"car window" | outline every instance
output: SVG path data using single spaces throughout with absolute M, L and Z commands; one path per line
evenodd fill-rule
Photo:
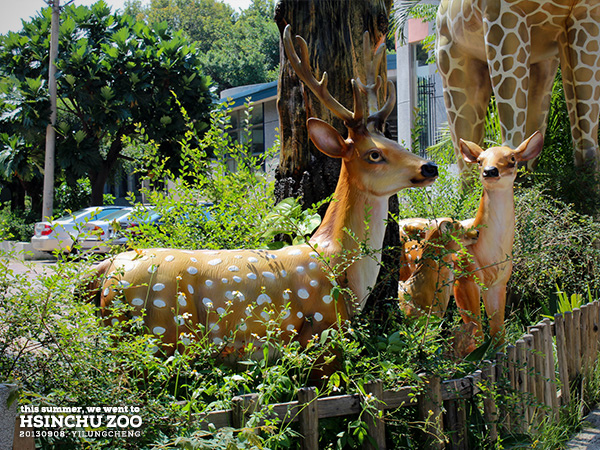
M 111 221 L 120 217 L 128 215 L 131 213 L 131 209 L 125 209 L 123 210 L 111 211 L 109 212 L 111 213 L 101 217 L 96 215 L 96 219 L 102 218 L 102 220 L 107 221 Z
M 109 215 L 114 213 L 116 211 L 113 209 L 105 209 L 101 210 L 97 210 L 93 211 L 90 217 L 90 220 L 95 220 L 102 219 Z M 121 210 L 117 210 L 117 212 L 121 212 Z
M 101 218 L 116 211 L 120 211 L 123 209 L 119 207 L 113 207 L 115 208 L 97 209 L 86 209 L 80 210 L 75 212 L 70 215 L 66 215 L 56 220 L 68 221 L 72 221 L 78 223 L 85 221 L 96 220 Z

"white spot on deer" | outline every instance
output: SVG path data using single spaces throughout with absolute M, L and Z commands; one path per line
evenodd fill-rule
M 174 316 L 174 320 L 177 325 L 180 326 L 184 325 L 185 321 L 183 317 L 180 315 L 176 315 L 178 316 Z
M 293 324 L 289 324 L 286 328 L 287 330 L 291 332 L 292 331 L 296 328 L 295 327 Z
M 234 258 L 237 259 L 241 259 L 244 257 L 241 255 L 235 255 Z
M 317 263 L 313 262 L 310 262 L 308 266 L 309 268 L 309 269 L 313 270 L 317 268 L 318 267 Z
M 322 299 L 325 304 L 330 304 L 333 299 L 331 295 L 326 295 L 322 297 Z
M 183 337 L 180 339 L 182 344 L 185 346 L 187 346 L 191 344 L 191 340 L 187 337 Z
M 303 299 L 308 299 L 310 295 L 309 294 L 305 289 L 299 289 L 297 294 L 298 294 L 299 297 Z
M 272 280 L 276 279 L 275 278 L 275 276 L 272 272 L 268 271 L 263 271 L 262 274 L 265 278 Z
M 313 315 L 313 318 L 318 322 L 322 321 L 323 319 L 323 315 L 321 313 L 317 312 Z
M 287 271 L 285 270 L 281 270 L 281 276 L 283 277 L 287 277 Z
M 150 265 L 147 270 L 148 272 L 148 273 L 152 274 L 156 272 L 158 268 L 158 266 L 154 264 Z
M 282 320 L 284 320 L 288 318 L 291 314 L 291 311 L 288 309 L 286 309 L 282 311 L 282 317 L 281 315 Z
M 167 305 L 166 304 L 163 300 L 159 299 L 155 299 L 153 302 L 153 305 L 158 308 L 163 308 Z
M 156 354 L 159 350 L 160 349 L 156 346 L 155 345 L 148 347 L 148 351 L 152 354 Z
M 268 312 L 267 311 L 263 311 L 262 313 L 261 311 L 261 317 L 265 320 L 269 320 L 270 318 L 270 316 Z
M 291 250 L 288 253 L 288 255 L 293 256 L 297 256 L 302 254 L 302 251 L 299 249 L 296 248 Z
M 302 318 L 303 317 L 303 313 L 299 311 L 299 313 L 298 311 L 296 315 L 298 318 Z
M 183 307 L 187 306 L 187 301 L 185 296 L 182 292 L 178 297 L 178 301 L 179 305 Z
M 251 316 L 252 314 L 252 308 L 253 307 L 249 306 L 245 309 L 245 313 L 247 316 Z
M 114 317 L 111 321 L 111 323 L 113 326 L 119 323 L 119 320 L 115 318 Z
M 218 324 L 214 323 L 209 323 L 209 331 L 212 332 L 218 331 L 220 330 L 220 326 Z
M 216 255 L 220 254 L 220 251 L 207 251 L 206 254 L 211 255 Z
M 153 328 L 153 333 L 159 335 L 161 335 L 165 333 L 166 329 L 162 327 L 158 326 Z
M 205 284 L 208 287 L 212 287 L 213 285 L 213 281 L 211 280 L 207 280 L 206 279 Z
M 222 278 L 221 281 L 223 284 L 227 284 L 228 283 L 228 279 L 226 278 Z
M 240 302 L 245 301 L 245 296 L 242 292 L 238 291 L 234 291 L 233 294 Z
M 237 283 L 240 283 L 242 280 L 242 278 L 236 275 L 237 276 L 233 276 L 233 280 Z
M 267 258 L 272 259 L 277 259 L 277 255 L 273 254 L 269 254 L 268 253 Z
M 206 297 L 202 299 L 202 301 L 204 305 L 208 308 L 212 308 L 213 307 L 213 303 L 212 300 Z
M 218 307 L 217 309 L 217 313 L 220 315 L 221 315 L 225 314 L 226 310 L 222 307 Z
M 310 282 L 310 286 L 315 287 L 317 287 L 319 284 L 320 283 L 316 280 L 311 280 Z
M 187 272 L 192 275 L 194 275 L 198 273 L 198 269 L 192 266 L 190 266 L 189 268 L 188 266 Z
M 240 270 L 239 267 L 238 267 L 234 265 L 230 266 L 229 265 L 228 270 L 231 272 L 238 272 Z
M 120 289 L 124 289 L 130 286 L 130 284 L 128 281 L 124 280 L 120 280 L 116 285 L 116 287 Z
M 134 298 L 131 300 L 131 304 L 135 306 L 141 306 L 145 303 L 143 299 L 139 298 Z
M 216 337 L 213 339 L 213 343 L 216 345 L 221 345 L 223 342 L 224 341 L 220 338 Z
M 271 302 L 271 298 L 266 294 L 262 293 L 264 294 L 260 294 L 257 298 L 257 304 L 260 305 L 264 303 L 269 303 Z
M 218 259 L 213 259 L 209 261 L 208 262 L 209 265 L 214 266 L 218 265 L 218 264 L 222 263 L 222 260 L 217 258 Z
M 258 261 L 258 259 L 254 257 L 249 257 L 248 260 L 248 262 L 253 263 L 257 263 Z
M 166 286 L 162 283 L 157 283 L 152 287 L 153 291 L 157 292 L 162 291 L 165 287 Z
M 228 300 L 232 300 L 234 299 L 234 295 L 233 294 L 231 291 L 227 291 L 225 292 L 225 296 Z
M 189 293 L 192 294 L 194 294 L 195 291 L 193 286 L 190 284 L 188 284 L 187 288 Z
M 287 289 L 283 292 L 282 296 L 284 300 L 289 300 L 290 296 L 291 295 L 289 295 L 291 291 L 288 289 Z
M 170 262 L 174 260 L 174 256 L 173 255 L 169 255 L 165 257 L 165 261 Z
M 242 323 L 241 325 L 240 323 L 239 330 L 242 331 L 246 331 L 247 329 L 247 325 L 246 323 Z
M 128 272 L 132 270 L 138 265 L 132 262 L 128 261 L 128 262 L 123 263 L 122 267 L 125 272 Z
M 247 277 L 252 280 L 256 280 L 257 279 L 257 275 L 256 274 L 251 272 L 247 274 Z
M 190 260 L 192 262 L 197 263 L 198 261 L 195 257 L 191 257 Z
M 182 250 L 183 253 L 191 254 L 195 253 L 193 251 L 189 250 Z
M 103 296 L 106 297 L 110 294 L 110 288 L 106 287 L 108 288 L 105 288 L 103 292 Z
M 297 266 L 296 269 L 297 273 L 304 273 L 305 269 L 303 266 Z

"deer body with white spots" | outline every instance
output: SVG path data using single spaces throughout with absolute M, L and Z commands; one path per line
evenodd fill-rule
M 370 51 L 369 35 L 365 32 L 366 83 L 353 80 L 354 112 L 349 111 L 328 93 L 326 73 L 320 82 L 313 75 L 307 64 L 308 58 L 306 43 L 298 35 L 295 40 L 301 51 L 298 57 L 289 27 L 284 31 L 284 45 L 292 66 L 299 77 L 333 113 L 344 120 L 349 135 L 345 139 L 331 125 L 311 117 L 307 123 L 309 136 L 319 150 L 328 155 L 343 160 L 334 199 L 321 224 L 309 243 L 274 251 L 260 250 L 198 250 L 148 249 L 123 253 L 101 264 L 99 271 L 106 275 L 100 291 L 101 308 L 106 315 L 116 296 L 121 296 L 134 310 L 126 315 L 143 317 L 148 330 L 161 339 L 165 353 L 172 353 L 177 346 L 185 346 L 187 340 L 205 336 L 220 347 L 224 354 L 235 355 L 251 343 L 260 349 L 260 339 L 265 336 L 266 326 L 271 320 L 281 328 L 281 339 L 297 339 L 303 346 L 314 335 L 360 312 L 377 277 L 389 197 L 404 188 L 430 185 L 437 176 L 437 167 L 383 136 L 381 126 L 395 104 L 393 85 L 388 83 L 388 98 L 382 109 L 378 109 L 376 95 L 382 79 L 374 76 L 384 54 L 382 44 L 373 57 Z M 340 274 L 332 275 L 330 268 L 342 260 L 354 261 Z M 359 241 L 376 250 L 374 255 L 360 256 Z M 351 294 L 332 298 L 332 288 L 336 284 Z M 362 93 L 368 97 L 369 118 L 364 120 Z M 368 230 L 365 221 L 365 213 L 370 215 Z M 127 317 L 108 318 L 106 320 L 121 320 Z M 355 237 L 350 237 L 346 230 L 351 230 Z

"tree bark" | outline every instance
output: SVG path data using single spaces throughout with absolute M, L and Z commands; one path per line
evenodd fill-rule
M 326 70 L 329 80 L 328 88 L 332 95 L 349 109 L 354 108 L 350 79 L 364 78 L 363 33 L 369 30 L 372 52 L 385 40 L 388 30 L 388 19 L 393 0 L 299 0 L 280 0 L 276 7 L 275 20 L 282 36 L 285 25 L 291 24 L 293 35 L 300 35 L 307 41 L 311 68 L 318 80 Z M 289 197 L 299 197 L 305 208 L 326 198 L 334 192 L 339 177 L 340 161 L 328 157 L 316 149 L 308 137 L 305 123 L 309 117 L 317 117 L 334 126 L 343 136 L 347 136 L 347 131 L 342 121 L 329 112 L 319 101 L 310 90 L 301 83 L 291 67 L 280 42 L 280 68 L 277 105 L 280 119 L 281 147 L 280 163 L 276 172 L 275 194 L 277 202 Z M 397 275 L 395 284 L 389 277 L 394 275 L 381 273 L 380 278 L 385 277 L 387 286 L 392 289 L 378 290 L 376 295 L 397 298 Z M 384 248 L 399 241 L 397 226 L 393 225 L 386 233 Z M 379 70 L 385 86 L 387 79 L 387 66 L 385 58 Z M 398 213 L 397 199 L 390 202 L 392 212 Z M 382 102 L 385 93 L 380 92 Z M 320 213 L 324 213 L 325 205 Z
M 107 154 L 105 159 L 98 169 L 94 172 L 89 174 L 91 185 L 91 197 L 90 206 L 103 206 L 103 201 L 104 187 L 108 178 L 118 159 L 123 149 L 122 138 L 124 133 L 121 129 L 116 135 Z

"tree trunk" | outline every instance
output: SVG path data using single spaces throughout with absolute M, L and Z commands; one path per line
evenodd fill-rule
M 280 0 L 276 7 L 275 19 L 281 34 L 288 23 L 292 26 L 292 34 L 301 36 L 307 41 L 311 68 L 316 78 L 320 79 L 324 71 L 328 72 L 329 81 L 328 88 L 332 95 L 350 110 L 354 107 L 350 80 L 354 78 L 364 78 L 363 33 L 369 30 L 373 52 L 385 40 L 388 30 L 388 19 L 393 0 L 346 0 Z M 300 81 L 289 64 L 282 45 L 280 42 L 280 68 L 277 105 L 279 114 L 282 147 L 279 165 L 276 174 L 275 194 L 277 202 L 289 197 L 299 197 L 305 208 L 331 195 L 334 191 L 339 177 L 340 161 L 328 157 L 315 148 L 308 138 L 306 122 L 309 117 L 317 117 L 334 126 L 343 136 L 347 136 L 347 131 L 342 121 L 330 113 Z M 397 276 L 382 273 L 379 278 L 384 277 L 387 281 L 385 285 L 392 288 L 376 290 L 378 296 L 397 298 Z M 397 226 L 392 225 L 392 229 L 386 232 L 385 248 L 399 241 Z M 384 58 L 380 71 L 384 87 L 387 80 L 387 66 Z M 398 213 L 398 202 L 390 201 L 391 212 Z M 395 282 L 389 278 L 394 276 Z
M 89 176 L 91 184 L 91 202 L 90 206 L 103 206 L 103 201 L 104 187 L 123 149 L 122 138 L 124 134 L 124 130 L 119 130 L 116 135 L 107 154 L 105 159 L 98 169 L 94 172 L 89 173 Z

